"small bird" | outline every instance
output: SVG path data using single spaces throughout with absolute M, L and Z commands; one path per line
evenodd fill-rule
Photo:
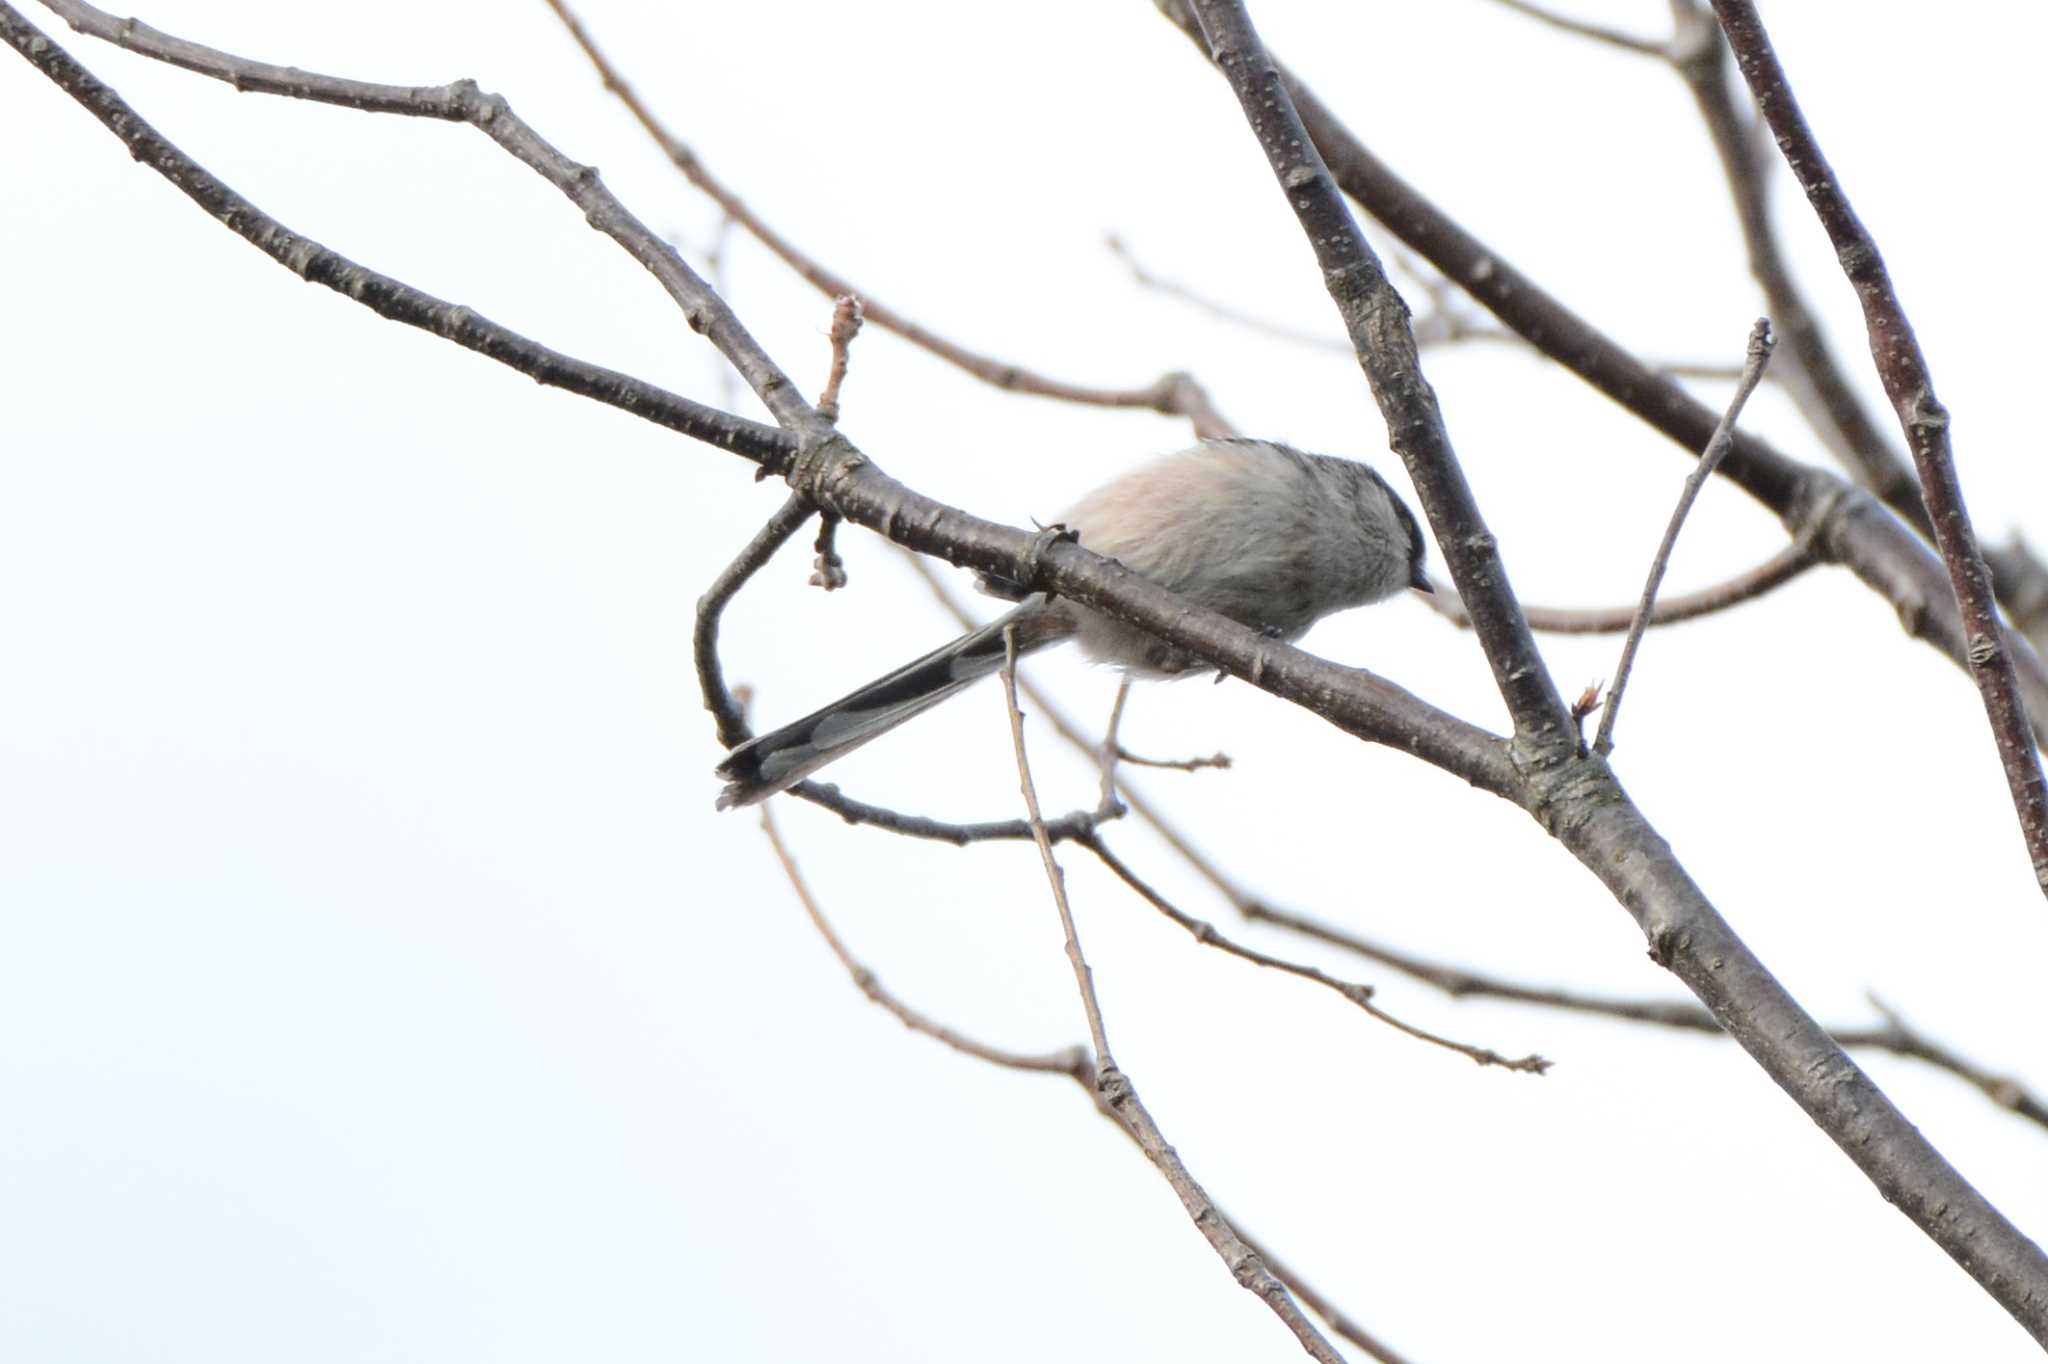
M 1294 641 L 1326 614 L 1387 599 L 1407 587 L 1431 591 L 1423 566 L 1427 544 L 1415 516 L 1379 474 L 1360 462 L 1300 451 L 1273 441 L 1227 437 L 1157 458 L 1093 490 L 1058 519 L 1084 545 L 1190 600 L 1280 640 Z M 1169 643 L 1077 603 L 1031 593 L 1016 609 L 790 724 L 735 747 L 715 769 L 727 783 L 716 804 L 722 809 L 759 802 L 1002 668 L 1006 659 L 1005 631 L 1014 631 L 1018 657 L 1072 638 L 1089 658 L 1144 677 L 1180 677 L 1209 670 L 1209 665 Z

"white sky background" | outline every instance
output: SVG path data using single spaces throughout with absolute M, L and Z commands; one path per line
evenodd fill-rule
M 909 1034 L 858 995 L 804 920 L 751 815 L 713 815 L 715 747 L 687 656 L 694 599 L 782 498 L 735 458 L 558 392 L 296 280 L 193 208 L 21 60 L 0 60 L 9 281 L 0 328 L 0 927 L 0 1356 L 24 1360 L 1290 1359 L 1297 1347 L 1219 1265 L 1162 1183 L 1065 1081 L 997 1072 Z M 1218 1201 L 1339 1303 L 1414 1359 L 2034 1358 L 2029 1341 L 1727 1042 L 1445 999 L 1382 971 L 1249 930 L 1135 823 L 1110 839 L 1192 913 L 1351 977 L 1418 1024 L 1559 1063 L 1543 1080 L 1478 1069 L 1366 1020 L 1329 993 L 1200 950 L 1077 855 L 1065 858 L 1120 1061 Z M 1310 257 L 1225 86 L 1146 4 L 589 4 L 583 15 L 673 127 L 770 220 L 878 296 L 965 343 L 1082 382 L 1134 384 L 1189 367 L 1242 428 L 1399 468 L 1353 362 L 1240 334 L 1136 286 L 1100 243 L 1114 230 L 1154 269 L 1296 327 L 1337 331 Z M 1861 1024 L 1874 990 L 1961 1052 L 2048 1089 L 2039 982 L 2048 933 L 1974 693 L 1845 572 L 1826 569 L 1737 614 L 1651 636 L 1621 721 L 1617 770 L 1724 913 L 1815 1013 Z M 1759 306 L 1707 142 L 1675 77 L 1472 1 L 1265 4 L 1253 16 L 1368 142 L 1505 255 L 1641 354 L 1732 361 Z M 1810 117 L 1887 256 L 1933 365 L 1981 531 L 2048 533 L 2038 422 L 2038 184 L 2040 11 L 2020 5 L 1937 23 L 1913 4 L 1764 7 Z M 1512 979 L 1677 997 L 1621 908 L 1517 810 L 1235 683 L 1141 692 L 1126 737 L 1143 752 L 1232 752 L 1236 770 L 1142 781 L 1234 873 L 1282 903 Z M 717 402 L 720 364 L 647 275 L 475 130 L 244 95 L 71 35 L 39 8 L 32 16 L 201 162 L 298 232 L 567 352 Z M 1541 360 L 1483 344 L 1425 357 L 1467 470 L 1528 601 L 1631 599 L 1687 466 L 1671 446 Z M 961 851 L 860 832 L 794 803 L 783 827 L 853 948 L 906 1000 L 994 1043 L 1050 1050 L 1085 1035 L 1035 854 L 1020 845 Z M 700 261 L 717 219 L 630 124 L 542 5 L 166 3 L 140 17 L 245 55 L 392 83 L 478 78 Z M 1137 457 L 1186 443 L 1184 424 L 998 395 L 872 329 L 857 345 L 843 425 L 892 474 L 976 512 L 1024 525 Z M 726 663 L 776 723 L 943 639 L 950 627 L 886 546 L 846 531 L 847 592 L 805 589 L 806 533 L 728 616 Z M 1016 813 L 1001 698 L 988 686 L 834 769 L 851 793 L 959 819 Z M 2036 1236 L 2048 1228 L 2048 1137 L 1925 1067 L 1861 1059 L 1979 1189 Z M 1404 599 L 1327 623 L 1307 641 L 1493 728 L 1503 720 L 1475 642 Z M 815 391 L 830 304 L 736 238 L 729 296 L 772 355 Z M 1724 482 L 1704 495 L 1669 582 L 1680 591 L 1759 561 L 1783 542 L 1771 518 Z M 1817 227 L 1781 181 L 1785 234 L 1861 378 L 1862 328 Z M 1046 734 L 1034 749 L 1048 807 L 1092 802 L 1090 771 Z M 1105 715 L 1114 678 L 1055 657 L 1031 665 L 1081 715 Z M 1610 674 L 1618 642 L 1544 639 L 1563 689 Z M 1768 391 L 1752 420 L 1802 458 L 1824 457 Z M 1578 12 L 1660 33 L 1662 3 L 1587 3 Z

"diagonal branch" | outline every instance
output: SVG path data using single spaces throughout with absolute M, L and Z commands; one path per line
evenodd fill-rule
M 1379 160 L 1299 79 L 1282 69 L 1283 84 L 1341 187 L 1383 225 L 1536 348 L 1685 449 L 1703 452 L 1719 415 L 1595 328 L 1488 245 L 1483 243 Z M 1972 647 L 1940 561 L 1874 498 L 1828 472 L 1802 465 L 1754 435 L 1738 431 L 1721 471 L 1770 510 L 1796 535 L 1817 518 L 1827 524 L 1818 546 L 1894 606 L 1908 635 L 1926 641 L 1966 669 Z M 2010 631 L 2004 638 L 2024 688 L 2037 742 L 2048 738 L 2048 666 Z M 1175 0 L 1154 0 L 1172 10 Z
M 1023 734 L 1022 713 L 1017 703 L 1015 631 L 1005 630 L 1006 660 L 1001 676 L 1020 785 L 1029 820 L 1038 831 L 1037 845 L 1064 933 L 1065 950 L 1073 970 L 1094 1044 L 1097 1093 L 1165 1178 L 1196 1225 L 1243 1288 L 1260 1298 L 1298 1339 L 1307 1354 L 1324 1364 L 1342 1364 L 1341 1358 L 1298 1306 L 1282 1281 L 1268 1270 L 1259 1255 L 1242 1241 L 1166 1139 L 1111 1052 L 1090 966 L 1085 958 L 1065 888 L 1065 879 L 1043 830 Z
M 1174 371 L 1141 388 L 1115 389 L 1078 384 L 1041 374 L 1021 365 L 984 355 L 954 342 L 882 302 L 800 250 L 751 209 L 747 203 L 711 173 L 694 151 L 663 124 L 620 70 L 608 58 L 564 0 L 546 0 L 611 91 L 678 170 L 695 187 L 718 204 L 730 221 L 737 223 L 803 279 L 829 296 L 859 295 L 868 320 L 984 382 L 1001 389 L 1068 402 L 1116 408 L 1139 408 L 1189 420 L 1199 438 L 1234 435 L 1236 429 L 1216 410 L 1204 387 L 1187 372 Z
M 1453 999 L 1491 999 L 1721 1037 L 1728 1036 L 1713 1015 L 1695 1004 L 1666 1000 L 1620 999 L 1561 988 L 1524 985 L 1459 966 L 1421 958 L 1312 917 L 1253 899 L 1237 899 L 1233 903 L 1249 922 L 1269 924 L 1348 951 L 1438 989 Z M 1883 1020 L 1883 1027 L 1830 1027 L 1829 1034 L 1845 1049 L 1881 1052 L 1919 1061 L 1952 1074 L 1982 1092 L 1993 1103 L 2036 1125 L 2048 1128 L 2048 1104 L 2015 1078 L 1986 1068 L 1923 1035 L 1875 998 L 1871 999 Z
M 1422 375 L 1408 311 L 1358 228 L 1282 86 L 1280 77 L 1239 3 L 1189 0 L 1215 65 L 1223 72 L 1315 252 L 1319 266 L 1389 430 L 1390 442 L 1407 467 L 1512 718 L 1518 742 L 1535 762 L 1554 760 L 1575 747 L 1575 731 L 1511 589 L 1500 553 L 1457 461 L 1433 392 Z
M 1417 1040 L 1461 1054 L 1482 1066 L 1496 1066 L 1521 1073 L 1541 1075 L 1548 1071 L 1552 1062 L 1535 1053 L 1513 1059 L 1488 1047 L 1462 1042 L 1408 1023 L 1375 1004 L 1373 987 L 1331 976 L 1319 968 L 1251 948 L 1224 935 L 1210 923 L 1185 912 L 1162 895 L 1109 849 L 1100 836 L 1092 833 L 1076 840 L 1141 898 L 1200 943 L 1259 966 L 1276 970 L 1325 986 L 1372 1017 Z
M 1806 194 L 1862 304 L 1875 366 L 1905 432 L 1966 633 L 1968 666 L 1979 687 L 2038 884 L 2048 896 L 2048 797 L 2014 663 L 1992 591 L 1989 574 L 1966 509 L 1951 450 L 1948 412 L 1936 397 L 1927 364 L 1873 239 L 1855 213 L 1802 114 L 1751 0 L 1712 0 L 1742 72 L 1794 175 Z

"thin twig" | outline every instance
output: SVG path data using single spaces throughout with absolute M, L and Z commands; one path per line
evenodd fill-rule
M 1105 247 L 1128 269 L 1137 285 L 1176 300 L 1235 328 L 1308 348 L 1344 355 L 1353 353 L 1350 344 L 1342 338 L 1288 326 L 1218 301 L 1186 285 L 1157 274 L 1142 263 L 1116 233 L 1105 236 Z
M 1236 906 L 1249 921 L 1275 926 L 1350 952 L 1436 988 L 1454 999 L 1481 998 L 1578 1013 L 1726 1038 L 1726 1032 L 1711 1014 L 1697 1005 L 1681 1001 L 1617 999 L 1554 987 L 1531 986 L 1407 953 L 1307 915 L 1251 899 Z M 1874 997 L 1871 1002 L 1886 1022 L 1883 1028 L 1834 1026 L 1827 1029 L 1839 1046 L 1917 1060 L 1951 1074 L 1978 1089 L 2000 1107 L 2048 1129 L 2048 1105 L 2017 1080 L 1968 1060 L 1920 1034 Z
M 724 611 L 742 587 L 754 576 L 815 512 L 814 506 L 802 495 L 792 494 L 717 578 L 697 602 L 692 641 L 694 660 L 701 694 L 715 721 L 719 740 L 728 749 L 751 737 L 743 709 L 734 699 L 726 683 L 718 651 L 718 637 Z
M 1230 769 L 1234 762 L 1227 753 L 1219 752 L 1210 755 L 1179 759 L 1160 759 L 1137 755 L 1118 745 L 1115 751 L 1119 762 L 1153 769 L 1191 772 L 1208 769 Z
M 362 111 L 467 123 L 547 181 L 581 210 L 587 224 L 610 238 L 651 273 L 680 308 L 690 328 L 708 336 L 788 433 L 800 439 L 816 439 L 818 423 L 815 413 L 731 311 L 664 239 L 647 228 L 603 185 L 595 169 L 569 159 L 515 113 L 502 97 L 480 90 L 474 81 L 460 80 L 442 86 L 396 86 L 336 77 L 249 59 L 180 39 L 134 20 L 120 20 L 80 0 L 42 0 L 45 5 L 78 30 L 142 54 L 249 91 L 332 104 Z M 322 274 L 345 262 L 302 241 L 276 242 L 264 226 L 271 222 L 250 208 L 256 222 L 245 222 L 241 204 L 227 206 L 225 188 L 190 163 L 143 125 L 163 152 L 151 147 L 151 160 L 158 170 L 237 231 L 309 279 L 318 254 L 329 257 Z M 95 114 L 134 148 L 141 144 L 125 128 L 95 108 Z M 329 285 L 351 295 L 356 279 L 345 277 Z M 454 310 L 456 326 L 469 320 L 464 310 Z
M 808 283 L 830 296 L 859 295 L 870 321 L 996 388 L 1062 401 L 1111 407 L 1146 409 L 1189 420 L 1200 438 L 1236 433 L 1217 410 L 1202 385 L 1186 372 L 1171 372 L 1141 388 L 1118 389 L 1076 384 L 1042 375 L 1023 366 L 972 351 L 919 324 L 805 254 L 758 216 L 739 196 L 712 175 L 690 147 L 669 131 L 600 48 L 564 0 L 547 1 L 599 74 L 607 90 L 614 94 L 685 178 Z
M 816 405 L 819 412 L 827 420 L 835 423 L 839 420 L 841 388 L 850 362 L 851 344 L 861 328 L 864 314 L 862 301 L 857 295 L 845 294 L 836 298 L 829 334 L 831 349 L 831 364 L 827 383 Z
M 1804 118 L 1751 0 L 1712 0 L 1741 70 L 1794 175 L 1806 194 L 1862 304 L 1876 369 L 1904 430 L 1965 631 L 1968 667 L 1977 682 L 2038 884 L 2048 896 L 2048 795 L 2006 633 L 1999 617 L 1989 575 L 1964 502 L 1951 451 L 1949 414 L 1936 396 L 1927 363 L 1871 235 L 1858 218 Z
M 1001 674 L 1023 801 L 1065 936 L 1065 951 L 1075 975 L 1098 1065 L 1105 1072 L 1117 1069 L 1110 1049 L 1090 969 L 1081 948 L 1066 891 L 1064 875 L 1053 853 L 1050 839 L 1046 837 L 1023 738 L 1022 713 L 1017 704 L 1015 667 L 1017 659 L 1014 629 L 1004 630 L 1006 662 Z
M 1085 1048 L 1078 1045 L 1047 1053 L 1021 1053 L 979 1042 L 909 1006 L 883 987 L 873 971 L 853 956 L 829 922 L 802 875 L 776 824 L 772 801 L 760 804 L 761 825 L 783 870 L 809 919 L 862 993 L 908 1027 L 966 1055 L 1009 1069 L 1092 1077 L 1092 1067 Z
M 780 864 L 809 918 L 863 995 L 914 1031 L 929 1037 L 963 1055 L 1005 1068 L 1030 1073 L 1062 1073 L 1077 1083 L 1099 1114 L 1136 1145 L 1137 1135 L 1116 1116 L 1098 1087 L 1095 1067 L 1086 1046 L 1076 1045 L 1051 1053 L 1018 1052 L 980 1042 L 908 1005 L 882 985 L 873 971 L 855 957 L 832 926 L 798 868 L 772 816 L 772 802 L 761 805 L 763 827 Z M 1324 1319 L 1336 1333 L 1355 1343 L 1382 1364 L 1405 1364 L 1405 1359 L 1314 1288 L 1227 1216 L 1230 1226 L 1300 1301 Z
M 1526 0 L 1493 0 L 1496 4 L 1558 29 L 1584 38 L 1639 54 L 1662 57 L 1666 49 L 1660 44 L 1614 29 L 1558 14 Z
M 1461 1042 L 1405 1022 L 1374 1003 L 1375 987 L 1334 977 L 1313 966 L 1277 956 L 1240 944 L 1217 930 L 1213 924 L 1182 911 L 1112 853 L 1100 836 L 1092 833 L 1075 841 L 1095 855 L 1107 868 L 1152 907 L 1191 935 L 1199 943 L 1259 966 L 1290 974 L 1330 989 L 1368 1015 L 1417 1040 L 1458 1053 L 1482 1066 L 1496 1066 L 1515 1072 L 1541 1075 L 1553 1064 L 1536 1053 L 1513 1059 L 1489 1048 Z
M 1307 1354 L 1324 1364 L 1341 1364 L 1341 1358 L 1297 1304 L 1284 1283 L 1267 1269 L 1261 1257 L 1246 1244 L 1185 1166 L 1138 1097 L 1135 1087 L 1113 1059 L 1088 963 L 1080 945 L 1061 870 L 1042 832 L 1037 844 L 1065 936 L 1065 947 L 1088 1020 L 1096 1057 L 1098 1089 L 1105 1103 L 1172 1187 L 1189 1215 L 1243 1288 L 1260 1298 L 1295 1336 Z M 1006 661 L 1001 676 L 1023 799 L 1032 824 L 1039 826 L 1038 803 L 1023 736 L 1022 713 L 1017 703 L 1015 631 L 1005 631 Z
M 1821 562 L 1815 551 L 1818 523 L 1810 523 L 1793 542 L 1760 564 L 1722 582 L 1684 595 L 1658 598 L 1649 622 L 1653 628 L 1708 616 L 1754 600 L 1795 579 Z M 1525 613 L 1533 630 L 1544 633 L 1573 634 L 1613 634 L 1628 631 L 1636 619 L 1639 603 L 1604 607 L 1572 608 L 1525 606 Z M 1423 597 L 1424 603 L 1457 626 L 1469 626 L 1469 618 L 1451 590 L 1443 590 Z
M 1740 413 L 1762 377 L 1775 344 L 1768 319 L 1759 319 L 1750 332 L 1742 376 L 1718 427 L 1694 469 L 1688 475 L 1646 579 L 1645 585 L 1622 651 L 1592 751 L 1604 756 L 1612 751 L 1614 727 L 1638 647 L 1653 617 L 1656 596 L 1680 531 L 1699 492 L 1728 451 Z

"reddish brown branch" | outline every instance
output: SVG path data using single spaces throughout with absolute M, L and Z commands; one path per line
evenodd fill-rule
M 1968 516 L 1952 456 L 1949 415 L 1936 396 L 1927 364 L 1874 240 L 1855 213 L 1804 118 L 1751 0 L 1712 0 L 1744 76 L 1793 173 L 1815 211 L 1862 306 L 1876 369 L 1906 435 L 1964 627 L 1968 668 L 1979 687 L 2038 884 L 2048 896 L 2048 796 L 2009 644 L 1993 595 L 1990 576 Z

